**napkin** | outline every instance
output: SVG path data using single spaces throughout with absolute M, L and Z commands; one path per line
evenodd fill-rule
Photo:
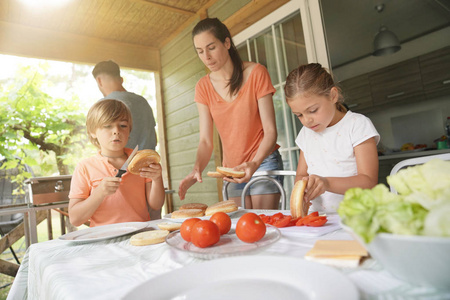
M 367 251 L 357 240 L 317 240 L 312 249 L 306 253 L 305 258 L 307 260 L 313 261 L 337 267 L 343 267 L 354 268 L 358 266 L 362 258 L 369 256 Z

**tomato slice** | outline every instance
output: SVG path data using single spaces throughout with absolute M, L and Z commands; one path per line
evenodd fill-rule
M 289 225 L 292 218 L 292 216 L 287 215 L 282 218 L 278 219 L 275 221 L 274 221 L 272 225 L 279 228 L 286 227 Z
M 267 224 L 271 224 L 271 220 L 270 216 L 263 215 L 259 215 L 259 216 L 264 223 Z
M 277 213 L 271 216 L 271 220 L 274 222 L 285 217 L 280 211 L 279 213 Z
M 324 215 L 324 217 L 318 217 L 318 219 L 311 220 L 307 225 L 306 223 L 306 226 L 317 227 L 323 226 L 327 221 L 327 219 Z
M 318 217 L 319 216 L 319 212 L 317 211 L 315 212 L 313 212 L 307 216 L 315 217 Z
M 293 226 L 295 226 L 298 220 L 302 218 L 300 217 L 296 218 L 291 218 L 290 222 L 288 226 L 288 227 Z

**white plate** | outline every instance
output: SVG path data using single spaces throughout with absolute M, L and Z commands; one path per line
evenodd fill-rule
M 190 242 L 186 242 L 181 236 L 180 231 L 176 231 L 169 234 L 166 238 L 166 243 L 176 249 L 190 254 L 191 256 L 203 259 L 211 259 L 228 256 L 245 255 L 260 251 L 271 245 L 280 239 L 281 235 L 280 231 L 275 227 L 268 225 L 265 236 L 260 240 L 254 243 L 245 243 L 240 240 L 235 233 L 234 226 L 232 228 L 229 233 L 221 236 L 220 241 L 211 247 L 203 248 L 198 248 Z
M 148 226 L 148 222 L 128 222 L 124 223 L 119 223 L 93 227 L 81 230 L 68 233 L 59 237 L 60 240 L 74 242 L 91 242 L 103 240 L 121 236 L 135 232 Z
M 335 299 L 357 300 L 359 295 L 354 284 L 338 270 L 316 263 L 297 258 L 276 256 L 242 256 L 225 258 L 186 266 L 164 274 L 140 284 L 126 295 L 123 299 L 127 300 L 152 299 L 165 299 L 202 300 L 225 299 L 242 300 L 281 299 L 285 300 L 318 299 L 322 300 Z
M 190 218 L 171 218 L 171 214 L 165 214 L 167 215 L 163 216 L 163 219 L 166 219 L 172 221 L 172 222 L 181 223 Z M 239 208 L 238 210 L 231 212 L 227 213 L 230 217 L 235 214 L 241 210 L 243 209 Z M 202 220 L 209 220 L 211 216 L 204 216 L 200 217 L 196 217 Z

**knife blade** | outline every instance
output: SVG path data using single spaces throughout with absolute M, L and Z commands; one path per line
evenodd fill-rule
M 137 144 L 133 151 L 125 162 L 122 166 L 118 171 L 118 172 L 115 177 L 117 177 L 121 178 L 124 173 L 126 173 L 127 169 L 128 166 L 130 162 L 137 152 L 138 150 L 138 146 Z

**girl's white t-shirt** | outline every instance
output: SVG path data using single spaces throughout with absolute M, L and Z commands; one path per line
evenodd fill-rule
M 353 148 L 370 138 L 375 137 L 376 143 L 378 144 L 380 137 L 372 122 L 366 116 L 348 111 L 344 117 L 336 124 L 318 133 L 308 128 L 303 127 L 296 139 L 296 143 L 303 153 L 308 167 L 307 171 L 310 176 L 312 174 L 324 177 L 348 177 L 357 175 L 357 168 L 354 150 Z M 343 195 L 327 192 L 313 200 L 310 211 L 329 212 L 336 212 Z

